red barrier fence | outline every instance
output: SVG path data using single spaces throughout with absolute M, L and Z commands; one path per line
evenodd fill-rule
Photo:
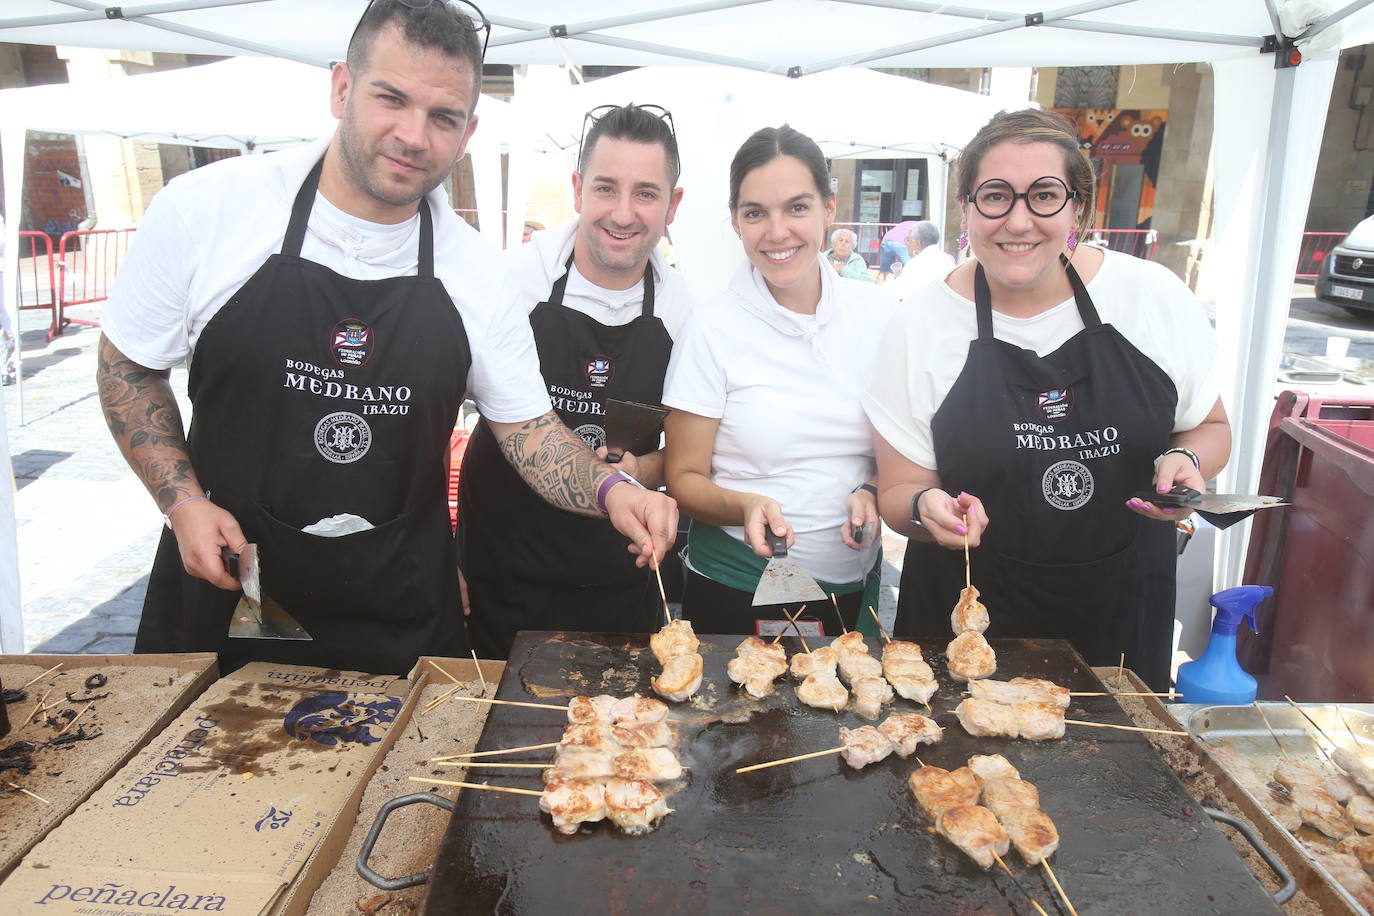
M 1157 231 L 1150 229 L 1092 229 L 1088 234 L 1086 240 L 1096 244 L 1101 244 L 1112 250 L 1122 252 L 1146 260 L 1156 260 L 1159 244 Z
M 1314 279 L 1318 277 L 1323 263 L 1332 248 L 1340 242 L 1347 233 L 1339 232 L 1304 232 L 1302 238 L 1299 256 L 1295 272 L 1295 279 Z
M 67 317 L 64 310 L 70 306 L 100 301 L 108 298 L 110 288 L 127 252 L 136 228 L 100 230 L 76 230 L 65 233 L 59 238 L 55 255 L 51 237 L 44 232 L 20 231 L 19 284 L 20 308 L 25 309 L 47 309 L 52 311 L 52 319 L 46 335 L 49 342 L 71 324 L 98 326 L 98 322 Z

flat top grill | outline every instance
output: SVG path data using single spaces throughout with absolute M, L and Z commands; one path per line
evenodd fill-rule
M 701 636 L 706 675 L 701 696 L 669 713 L 687 775 L 665 792 L 674 811 L 648 837 L 623 836 L 607 821 L 568 838 L 556 833 L 534 797 L 464 790 L 444 837 L 427 893 L 427 912 L 557 913 L 732 912 L 760 914 L 864 912 L 1032 913 L 1026 890 L 1050 912 L 1062 911 L 1042 869 L 1025 866 L 1013 849 L 1006 859 L 1018 881 L 995 868 L 985 873 L 934 831 L 905 784 L 917 761 L 894 756 L 860 771 L 851 770 L 837 754 L 736 776 L 735 767 L 838 746 L 838 726 L 869 725 L 851 712 L 832 714 L 799 704 L 790 678 L 768 700 L 751 701 L 726 678 L 725 667 L 741 637 Z M 1004 754 L 1040 791 L 1042 808 L 1055 819 L 1062 837 L 1054 868 L 1079 912 L 1264 914 L 1279 910 L 1147 741 L 1139 734 L 1069 725 L 1066 737 L 1049 743 L 967 736 L 951 712 L 965 689 L 945 671 L 942 645 L 924 651 L 942 686 L 932 703 L 936 720 L 946 729 L 942 743 L 916 751 L 925 763 L 955 769 L 973 754 Z M 576 694 L 651 692 L 648 679 L 659 670 L 643 636 L 528 632 L 518 635 L 497 695 L 505 699 L 559 703 Z M 1042 676 L 1075 690 L 1103 689 L 1081 658 L 1063 641 L 995 640 L 1000 677 Z M 566 718 L 556 711 L 494 705 L 478 750 L 490 750 L 559 740 Z M 1114 699 L 1076 697 L 1069 717 L 1129 725 Z M 538 790 L 539 770 L 471 770 L 469 780 Z M 550 750 L 516 755 L 521 760 L 551 760 Z M 900 698 L 889 711 L 925 711 Z

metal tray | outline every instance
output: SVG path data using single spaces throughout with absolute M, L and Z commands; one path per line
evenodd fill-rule
M 1007 856 L 1017 882 L 995 868 L 985 873 L 934 832 L 905 785 L 917 761 L 893 758 L 856 772 L 834 755 L 737 776 L 734 767 L 837 746 L 837 726 L 866 724 L 851 713 L 832 714 L 799 705 L 790 681 L 765 701 L 748 700 L 724 675 L 740 637 L 701 636 L 706 680 L 702 696 L 670 713 L 688 775 L 668 799 L 675 812 L 648 836 L 628 837 L 601 823 L 569 838 L 556 834 L 532 797 L 463 790 L 427 887 L 426 912 L 555 913 L 877 913 L 1030 913 L 1026 890 L 1049 910 L 1059 909 L 1044 873 Z M 945 740 L 918 753 L 926 763 L 953 769 L 974 753 L 1006 755 L 1040 790 L 1042 805 L 1056 820 L 1062 838 L 1054 869 L 1080 912 L 1264 914 L 1279 910 L 1142 734 L 1069 725 L 1067 737 L 1050 743 L 969 737 L 951 714 L 965 689 L 945 672 L 941 645 L 925 651 L 942 685 L 932 704 Z M 497 695 L 512 700 L 552 700 L 574 694 L 647 692 L 657 666 L 642 635 L 521 633 L 516 641 Z M 995 640 L 1000 676 L 1040 675 L 1083 692 L 1103 689 L 1081 658 L 1063 641 Z M 497 705 L 488 720 L 479 751 L 557 740 L 565 721 L 556 711 Z M 1111 697 L 1075 698 L 1071 717 L 1127 725 L 1131 723 Z M 537 790 L 539 771 L 472 770 L 476 780 Z M 900 699 L 893 711 L 920 709 Z
M 1297 710 L 1286 702 L 1261 702 L 1264 719 L 1254 706 L 1199 706 L 1185 713 L 1182 703 L 1171 711 L 1205 747 L 1230 746 L 1247 757 L 1261 774 L 1270 774 L 1283 757 L 1280 744 L 1289 757 L 1325 767 L 1331 767 L 1317 745 L 1320 736 Z M 1368 912 L 1304 849 L 1300 839 L 1335 847 L 1335 842 L 1304 825 L 1296 837 L 1283 828 L 1215 759 L 1210 759 L 1215 772 L 1225 775 L 1228 788 L 1251 802 L 1246 808 L 1252 819 L 1261 820 L 1263 837 L 1297 875 L 1304 890 L 1312 894 L 1312 881 L 1321 881 L 1349 914 L 1362 914 Z M 1374 704 L 1337 704 L 1301 703 L 1300 707 L 1331 740 L 1321 742 L 1329 751 L 1332 741 L 1345 747 L 1356 747 L 1363 755 L 1374 755 Z M 1267 718 L 1274 735 L 1264 725 Z

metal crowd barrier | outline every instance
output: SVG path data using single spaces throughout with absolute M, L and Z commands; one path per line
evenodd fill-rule
M 1295 279 L 1315 279 L 1319 276 L 1323 262 L 1333 247 L 1342 240 L 1347 233 L 1339 232 L 1305 232 L 1302 236 L 1299 256 L 1295 272 Z
M 93 230 L 72 230 L 60 236 L 55 253 L 51 236 L 41 231 L 20 231 L 19 285 L 20 309 L 49 309 L 53 316 L 45 336 L 49 342 L 72 324 L 99 326 L 97 321 L 69 318 L 65 313 L 66 307 L 100 301 L 107 299 L 113 281 L 127 253 L 135 228 Z

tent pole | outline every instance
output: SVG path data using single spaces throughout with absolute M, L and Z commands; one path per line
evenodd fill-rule
M 914 42 L 889 47 L 819 62 L 804 68 L 808 74 L 839 67 L 863 65 L 871 62 L 931 48 L 940 47 L 980 37 L 1029 27 L 1025 15 L 1012 18 Z M 1077 15 L 1131 4 L 1136 0 L 1090 0 L 1084 3 L 1048 11 L 1043 14 L 1043 24 Z
M 1040 27 L 1157 38 L 1176 41 L 1260 48 L 1263 40 L 1259 37 L 1229 34 L 1192 32 L 1117 24 L 1061 20 L 1050 22 L 1048 15 Z M 932 13 L 951 17 L 976 19 L 980 21 L 1023 22 L 1026 15 L 945 5 L 924 0 L 830 0 L 835 2 L 861 6 Z
M 715 1 L 686 6 L 654 10 L 649 12 L 562 25 L 563 37 L 579 36 L 583 33 L 649 22 L 655 22 L 683 17 L 699 13 L 741 7 L 770 1 L 766 0 L 713 0 Z M 550 26 L 537 26 L 520 33 L 493 38 L 489 43 L 489 47 L 507 46 L 550 37 Z
M 1306 39 L 1313 38 L 1329 27 L 1370 5 L 1374 0 L 1357 0 L 1321 19 L 1309 26 L 1307 30 L 1299 37 Z
M 126 21 L 152 28 L 202 40 L 212 44 L 271 57 L 276 57 L 314 66 L 327 67 L 330 61 L 314 59 L 289 49 L 260 44 L 241 39 L 231 39 L 222 34 L 146 17 L 125 16 Z M 90 11 L 102 11 L 100 18 L 105 18 L 102 5 L 84 0 L 56 0 L 62 3 Z M 236 5 L 245 2 L 261 2 L 261 0 L 201 0 L 200 7 L 205 8 L 224 5 Z
M 762 62 L 728 57 L 702 52 L 696 52 L 670 46 L 608 36 L 589 34 L 584 34 L 568 39 L 571 40 L 663 55 L 667 57 L 770 73 L 776 73 L 787 68 L 772 67 Z
M 175 2 L 165 2 L 132 7 L 122 7 L 120 16 L 115 18 L 128 19 L 159 14 L 196 11 L 205 9 L 265 2 L 269 0 L 175 0 Z M 11 28 L 39 27 L 89 21 L 99 21 L 111 18 L 103 7 L 80 6 L 79 11 L 0 20 L 0 31 Z

